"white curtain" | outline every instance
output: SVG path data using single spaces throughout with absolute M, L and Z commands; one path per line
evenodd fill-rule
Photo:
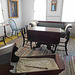
M 34 0 L 34 20 L 46 20 L 46 0 Z
M 75 20 L 75 0 L 62 0 L 64 1 L 63 4 L 63 8 L 62 17 L 62 21 L 69 22 L 74 22 Z
M 3 23 L 4 22 L 3 17 L 2 7 L 1 3 L 2 5 L 2 1 L 0 0 L 0 23 Z

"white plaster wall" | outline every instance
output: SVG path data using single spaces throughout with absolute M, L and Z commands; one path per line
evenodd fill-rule
M 47 5 L 45 6 L 47 6 L 46 19 L 48 21 L 61 21 L 61 17 L 62 7 L 62 0 L 57 0 L 57 4 L 56 11 L 51 11 L 51 0 L 47 0 Z
M 33 21 L 34 17 L 34 0 L 18 0 L 19 2 L 19 18 L 14 18 L 15 21 L 17 25 L 18 28 L 19 26 L 19 28 L 23 25 L 28 25 L 29 23 L 29 22 Z M 61 21 L 62 7 L 63 0 L 57 0 L 57 10 L 55 11 L 51 11 L 51 0 L 47 0 L 47 4 L 45 5 L 47 5 L 47 9 L 46 16 L 47 21 Z M 7 0 L 2 0 L 3 11 L 4 15 L 4 20 L 7 21 L 9 19 L 8 14 L 8 4 Z M 75 23 L 73 23 L 73 27 L 71 31 L 71 34 L 72 32 L 75 36 Z M 9 33 L 11 32 L 10 26 L 6 26 L 6 30 L 8 34 Z M 0 25 L 0 35 L 4 34 L 3 26 L 2 28 Z
M 22 9 L 22 24 L 25 25 L 29 24 L 29 22 L 33 21 L 34 17 L 34 0 L 21 0 L 22 4 L 21 3 L 22 7 L 21 5 Z M 60 21 L 61 17 L 61 13 L 62 9 L 61 5 L 62 7 L 62 0 L 57 0 L 57 11 L 51 11 L 51 0 L 47 0 L 47 5 L 46 3 L 47 7 L 46 18 L 47 21 Z
M 34 0 L 21 0 L 22 4 L 21 3 L 22 11 L 22 24 L 24 25 L 28 25 L 29 23 L 29 22 L 33 21 L 34 17 Z
M 51 16 L 53 17 L 50 16 L 45 18 L 48 20 L 46 21 L 60 21 L 60 16 Z
M 4 18 L 5 23 L 8 23 L 9 16 L 8 15 L 8 0 L 2 0 L 2 6 L 3 10 Z M 12 18 L 14 19 L 16 23 L 18 28 L 20 28 L 22 24 L 22 20 L 21 11 L 21 0 L 17 0 L 19 1 L 19 18 Z M 11 32 L 11 30 L 10 26 L 6 26 L 6 30 L 7 34 Z M 1 28 L 0 26 L 0 35 L 3 35 L 3 31 L 4 31 L 2 26 Z

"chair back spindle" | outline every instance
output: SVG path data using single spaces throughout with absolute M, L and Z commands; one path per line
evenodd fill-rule
M 18 29 L 16 23 L 13 19 L 9 19 L 9 23 L 12 30 L 12 35 L 13 35 L 14 31 L 16 36 L 16 32 L 18 37 L 18 31 L 20 31 L 20 29 Z
M 16 29 L 17 27 L 17 26 L 14 20 L 12 19 L 10 19 L 9 22 L 11 29 Z

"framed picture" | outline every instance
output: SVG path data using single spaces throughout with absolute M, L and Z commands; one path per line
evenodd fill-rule
M 57 1 L 52 1 L 51 4 L 51 11 L 56 11 Z
M 9 13 L 9 18 L 18 18 L 19 17 L 18 8 L 18 0 L 8 0 L 8 7 L 9 11 L 8 9 Z

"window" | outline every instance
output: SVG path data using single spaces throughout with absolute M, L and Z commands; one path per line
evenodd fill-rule
M 69 22 L 74 22 L 75 20 L 75 0 L 64 0 L 63 5 L 62 20 L 62 21 Z
M 1 3 L 2 5 L 2 1 L 0 0 L 0 23 L 3 23 L 3 16 L 2 7 Z
M 34 0 L 34 20 L 46 20 L 46 0 Z

